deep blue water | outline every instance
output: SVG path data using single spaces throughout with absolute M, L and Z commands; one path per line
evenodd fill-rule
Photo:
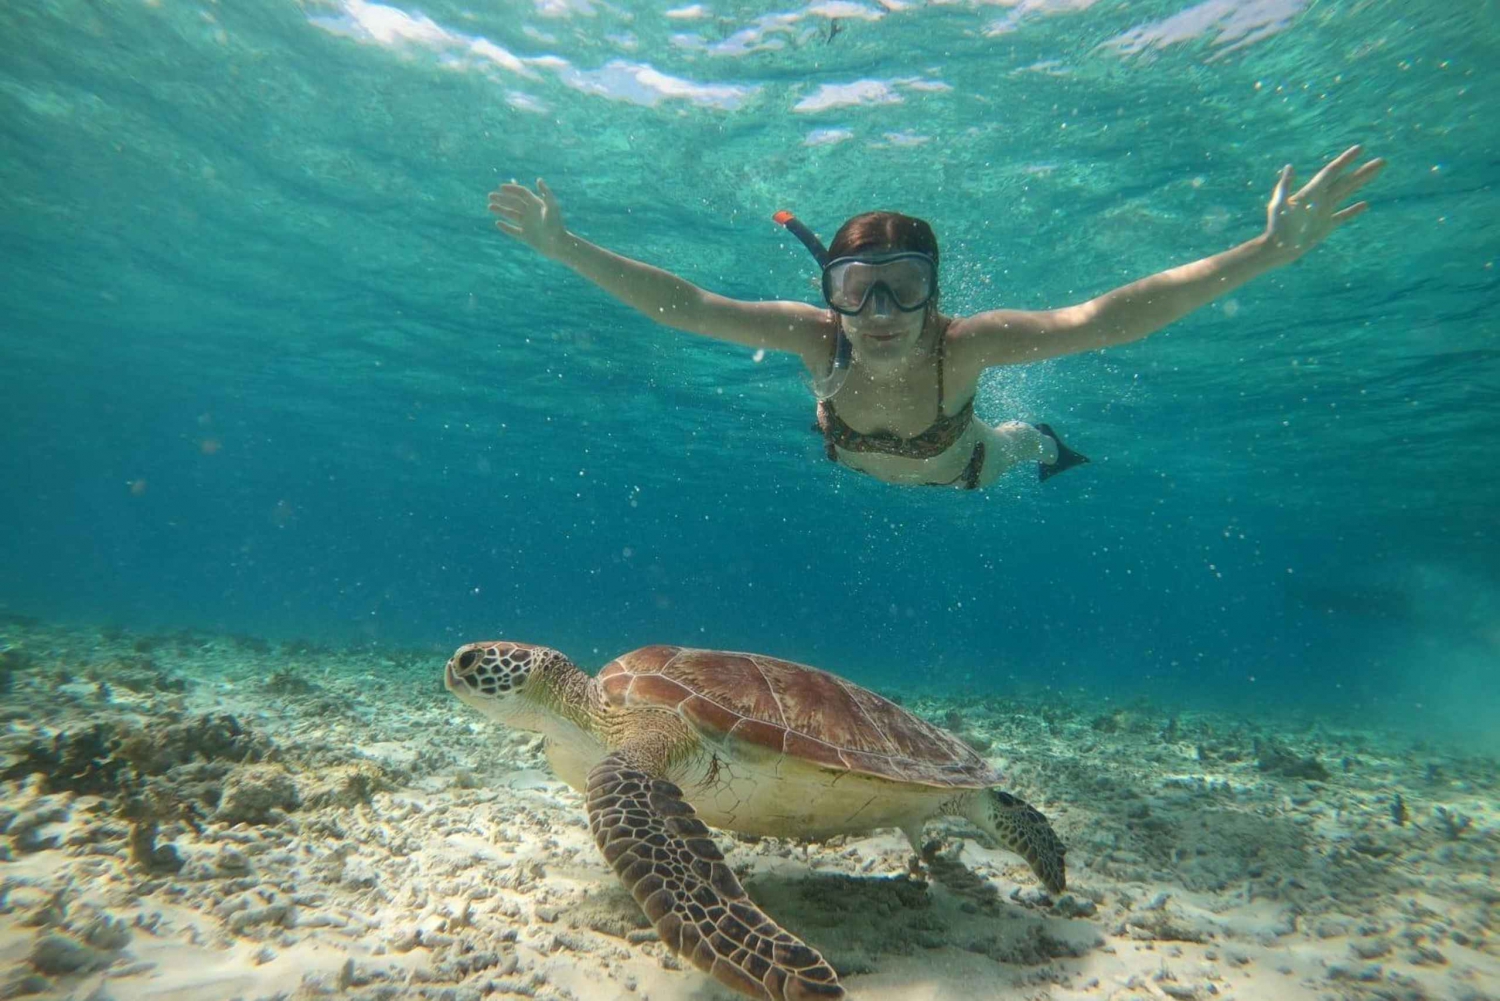
M 590 666 L 649 641 L 759 650 L 832 668 L 874 685 L 993 691 L 1079 689 L 1086 695 L 1378 713 L 1445 737 L 1500 731 L 1500 344 L 1498 333 L 1500 6 L 1247 0 L 761 7 L 600 6 L 587 0 L 491 5 L 68 3 L 0 9 L 0 523 L 0 608 L 53 619 L 431 647 L 499 636 L 557 645 Z M 884 486 L 823 461 L 796 363 L 660 328 L 493 231 L 484 196 L 499 180 L 547 177 L 576 233 L 735 297 L 815 299 L 810 260 L 769 218 L 789 207 L 826 235 L 853 212 L 888 207 L 928 218 L 942 240 L 944 303 L 949 311 L 1065 305 L 1255 236 L 1279 166 L 1293 161 L 1304 178 L 1354 140 L 1391 164 L 1367 193 L 1373 208 L 1310 256 L 1137 345 L 988 374 L 977 405 L 986 419 L 1050 420 L 1095 463 L 1040 486 L 1026 469 L 982 495 Z

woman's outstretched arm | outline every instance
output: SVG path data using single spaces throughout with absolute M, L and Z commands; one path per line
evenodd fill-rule
M 602 248 L 566 230 L 559 204 L 551 189 L 539 178 L 536 192 L 519 184 L 503 184 L 489 195 L 489 210 L 496 215 L 496 227 L 550 259 L 568 267 L 615 298 L 661 324 L 692 333 L 760 348 L 795 352 L 807 359 L 820 359 L 828 353 L 833 328 L 827 312 L 805 303 L 789 301 L 746 302 L 711 293 L 672 273 Z
M 1295 194 L 1289 194 L 1294 174 L 1291 165 L 1284 168 L 1269 202 L 1267 229 L 1260 235 L 1227 251 L 1135 281 L 1078 305 L 1049 311 L 996 310 L 956 320 L 950 335 L 961 342 L 982 367 L 1020 363 L 1116 345 L 1141 339 L 1268 271 L 1291 263 L 1323 241 L 1333 230 L 1361 214 L 1369 205 L 1363 200 L 1340 210 L 1338 206 L 1375 177 L 1386 163 L 1377 158 L 1346 174 L 1346 169 L 1360 155 L 1361 147 L 1356 145 L 1334 159 Z

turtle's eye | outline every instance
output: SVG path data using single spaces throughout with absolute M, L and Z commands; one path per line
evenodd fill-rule
M 479 657 L 478 651 L 470 650 L 460 656 L 459 661 L 459 666 L 460 670 L 467 671 L 471 670 Z

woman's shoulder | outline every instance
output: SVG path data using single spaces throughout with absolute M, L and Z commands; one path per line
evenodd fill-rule
M 970 373 L 976 376 L 982 370 L 992 366 L 997 347 L 1015 338 L 1021 338 L 1033 328 L 1037 314 L 1030 311 L 1001 309 L 948 318 L 944 331 L 944 344 L 950 370 L 960 377 Z
M 1047 314 L 1035 311 L 1015 309 L 996 309 L 968 315 L 952 317 L 945 330 L 945 336 L 949 344 L 962 350 L 972 346 L 987 350 L 998 342 L 1003 342 L 1012 337 L 1023 337 L 1036 333 Z
M 966 339 L 1002 333 L 1011 328 L 1022 329 L 1033 323 L 1038 314 L 1034 311 L 1015 309 L 996 309 L 970 314 L 947 317 L 947 335 L 951 340 Z

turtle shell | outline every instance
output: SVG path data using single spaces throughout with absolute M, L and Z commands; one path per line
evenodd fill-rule
M 883 697 L 828 672 L 768 656 L 657 645 L 634 650 L 607 664 L 596 677 L 606 702 L 616 708 L 654 707 L 672 710 L 711 740 L 732 747 L 738 742 L 832 770 L 859 773 L 905 783 L 936 787 L 979 788 L 1000 784 L 1000 776 L 974 749 L 952 734 L 917 717 Z

